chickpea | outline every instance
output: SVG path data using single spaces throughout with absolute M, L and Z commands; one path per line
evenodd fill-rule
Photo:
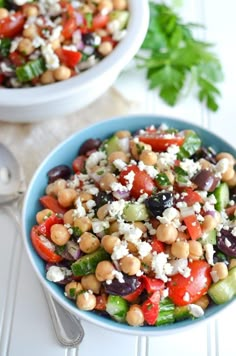
M 138 228 L 144 233 L 148 232 L 147 231 L 147 228 L 142 222 L 138 221 L 134 222 L 133 225 L 137 228 Z
M 56 68 L 53 72 L 54 79 L 58 81 L 61 81 L 69 79 L 71 76 L 71 70 L 67 67 L 63 65 L 59 66 L 57 69 Z
M 190 240 L 188 241 L 189 247 L 189 258 L 193 260 L 197 260 L 201 258 L 203 254 L 203 251 L 202 246 L 200 242 L 195 240 Z
M 100 262 L 99 262 L 96 268 L 95 275 L 98 281 L 102 282 L 107 280 L 111 280 L 114 279 L 114 273 L 115 269 L 113 265 L 110 261 L 102 261 Z
M 140 155 L 141 154 L 143 150 L 147 150 L 151 151 L 151 149 L 152 149 L 150 145 L 145 144 L 141 142 L 130 141 L 130 150 L 131 154 L 134 158 L 134 159 L 138 160 Z
M 109 234 L 111 234 L 115 233 L 119 231 L 119 225 L 117 221 L 115 221 L 111 223 L 109 229 Z
M 59 179 L 49 184 L 48 185 L 46 189 L 46 193 L 47 195 L 51 195 L 57 197 L 59 191 L 65 189 L 66 187 L 66 181 L 63 179 Z
M 27 4 L 27 5 L 23 7 L 23 14 L 27 17 L 36 17 L 39 13 L 38 9 L 37 7 L 33 5 Z
M 226 182 L 231 180 L 231 178 L 232 180 L 235 174 L 234 168 L 231 166 L 229 166 L 227 170 L 222 174 L 222 178 L 221 178 L 223 182 Z
M 24 38 L 19 42 L 18 47 L 19 52 L 20 52 L 25 55 L 29 55 L 34 52 L 34 47 L 31 40 L 28 38 Z
M 119 159 L 126 163 L 130 162 L 128 157 L 124 152 L 120 151 L 115 151 L 117 152 L 113 152 L 109 155 L 108 160 L 110 164 L 111 162 L 111 164 L 117 159 Z
M 69 209 L 71 210 L 66 211 L 64 215 L 63 216 L 64 224 L 66 224 L 73 225 L 74 221 L 74 209 Z
M 184 241 L 189 239 L 189 235 L 188 237 L 187 233 L 180 231 L 178 231 L 178 234 L 177 239 L 180 240 Z
M 207 160 L 203 158 L 202 157 L 199 161 L 200 165 L 201 165 L 201 169 L 206 169 L 210 170 L 212 168 L 212 164 Z
M 209 298 L 206 294 L 204 295 L 194 303 L 199 306 L 204 310 L 208 307 L 210 300 L 209 302 Z
M 171 246 L 171 252 L 174 257 L 181 258 L 187 258 L 189 255 L 189 246 L 188 242 L 184 241 L 175 241 Z
M 235 172 L 233 177 L 229 180 L 228 179 L 227 183 L 230 188 L 232 188 L 236 186 L 236 172 Z
M 81 250 L 86 253 L 91 253 L 97 250 L 100 245 L 100 242 L 98 238 L 93 234 L 88 232 L 84 232 L 80 237 L 79 241 L 79 245 Z
M 65 291 L 66 295 L 69 299 L 76 299 L 77 294 L 82 291 L 82 287 L 81 283 L 74 281 L 70 281 L 72 282 L 67 283 L 65 287 Z
M 35 24 L 31 24 L 29 25 L 25 28 L 24 29 L 22 35 L 23 33 L 23 37 L 28 38 L 32 40 L 38 35 L 38 30 Z
M 223 262 L 218 262 L 212 267 L 211 274 L 214 282 L 225 279 L 228 275 L 228 269 L 225 263 Z
M 77 197 L 77 193 L 74 189 L 70 188 L 64 188 L 66 189 L 59 190 L 58 195 L 58 201 L 61 206 L 68 208 L 72 206 L 73 206 L 74 202 L 75 201 Z
M 127 243 L 127 247 L 130 253 L 135 254 L 137 254 L 138 250 L 136 245 L 133 243 L 129 241 Z
M 233 166 L 234 166 L 235 162 L 235 159 L 233 155 L 227 152 L 221 152 L 216 155 L 216 160 L 219 161 L 222 159 L 227 158 L 229 162 L 230 165 Z
M 131 132 L 127 130 L 120 130 L 122 131 L 118 131 L 114 134 L 120 139 L 128 137 L 131 137 Z
M 111 189 L 111 184 L 118 181 L 117 180 L 117 179 L 115 175 L 111 173 L 105 173 L 100 180 L 99 185 L 100 183 L 100 189 L 104 191 L 110 191 Z
M 231 258 L 229 265 L 229 269 L 233 269 L 231 268 L 236 267 L 236 258 Z
M 126 315 L 126 320 L 129 325 L 134 326 L 139 326 L 143 325 L 144 321 L 144 316 L 142 310 L 140 306 L 136 304 L 132 304 Z
M 113 4 L 111 0 L 101 0 L 98 5 L 98 10 L 101 12 L 106 11 L 108 13 L 112 11 L 113 9 Z
M 98 294 L 99 294 L 101 287 L 101 282 L 97 280 L 96 276 L 93 274 L 88 274 L 90 275 L 83 276 L 81 280 L 81 282 L 83 289 L 87 290 L 91 290 L 93 293 Z
M 36 214 L 36 220 L 38 224 L 40 224 L 44 222 L 46 218 L 53 214 L 53 211 L 49 209 L 44 209 L 40 211 Z
M 8 17 L 9 15 L 9 14 L 8 10 L 4 8 L 0 8 L 0 20 Z
M 97 210 L 97 216 L 99 220 L 104 220 L 104 219 L 108 214 L 108 204 L 106 204 L 102 206 Z
M 158 240 L 166 243 L 167 244 L 172 244 L 176 239 L 178 235 L 178 230 L 171 224 L 160 224 L 157 228 L 156 232 L 156 236 Z
M 140 260 L 136 257 L 131 254 L 128 255 L 124 257 L 120 260 L 120 266 L 122 271 L 127 274 L 131 276 L 132 275 L 134 275 L 140 270 L 141 264 Z
M 55 82 L 54 75 L 53 77 L 53 72 L 50 70 L 45 71 L 41 76 L 40 79 L 40 83 L 43 84 L 50 84 L 54 82 Z
M 151 269 L 152 265 L 152 260 L 153 258 L 152 253 L 149 253 L 148 255 L 142 258 L 141 263 L 141 270 L 145 272 L 145 273 L 149 273 Z
M 62 246 L 66 244 L 69 240 L 70 239 L 70 235 L 67 229 L 64 225 L 60 224 L 53 224 L 50 231 L 50 237 L 53 242 L 57 245 Z
M 105 235 L 102 237 L 101 244 L 106 251 L 110 254 L 114 253 L 113 252 L 114 246 L 116 246 L 120 244 L 120 240 L 117 236 L 109 235 Z
M 154 166 L 157 162 L 157 156 L 153 151 L 145 150 L 140 154 L 139 159 L 146 165 Z
M 61 42 L 59 38 L 56 39 L 50 42 L 51 44 L 51 46 L 54 51 L 59 48 L 60 48 L 61 44 Z
M 115 10 L 123 10 L 127 9 L 127 0 L 113 0 L 113 5 Z
M 85 192 L 81 191 L 83 192 L 79 192 L 78 198 L 79 197 L 82 203 L 85 202 L 86 202 L 93 199 L 93 196 L 89 193 Z
M 204 220 L 205 221 L 203 221 L 201 226 L 203 231 L 206 232 L 211 231 L 217 226 L 217 222 L 215 218 L 209 214 L 207 214 L 206 216 L 205 214 Z
M 105 41 L 101 43 L 98 48 L 98 52 L 104 56 L 106 56 L 110 54 L 112 52 L 113 48 L 112 44 L 108 41 Z
M 86 217 L 82 217 L 76 218 L 74 220 L 74 227 L 78 227 L 82 233 L 90 231 L 92 228 L 92 223 L 90 219 L 91 218 L 84 216 Z
M 76 304 L 79 309 L 84 310 L 92 310 L 95 308 L 96 304 L 96 298 L 93 294 L 86 291 L 84 291 L 79 294 L 78 295 L 76 299 Z

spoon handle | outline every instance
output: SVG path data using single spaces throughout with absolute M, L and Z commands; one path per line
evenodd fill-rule
M 83 339 L 84 335 L 84 331 L 79 320 L 73 315 L 63 308 L 49 293 L 46 289 L 42 286 L 44 292 L 45 298 L 47 302 L 50 314 L 53 324 L 56 336 L 60 344 L 67 347 L 74 347 L 79 344 L 80 344 Z M 21 225 L 20 214 L 19 201 L 4 207 L 8 214 L 11 215 L 21 232 Z

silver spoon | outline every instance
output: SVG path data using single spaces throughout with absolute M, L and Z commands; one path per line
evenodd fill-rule
M 11 214 L 21 231 L 20 212 L 20 207 L 23 195 L 26 189 L 25 181 L 23 171 L 16 159 L 9 149 L 7 147 L 0 143 L 0 206 L 6 209 Z M 52 297 L 44 287 L 43 289 L 48 305 L 54 328 L 58 341 L 64 346 L 73 347 L 79 344 L 82 340 L 84 336 L 84 331 L 79 320 L 73 315 L 68 312 L 55 300 Z

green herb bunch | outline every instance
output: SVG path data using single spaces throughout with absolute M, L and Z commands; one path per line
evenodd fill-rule
M 147 34 L 142 46 L 142 51 L 136 56 L 137 60 L 137 66 L 146 69 L 146 76 L 149 82 L 150 89 L 157 89 L 161 98 L 169 105 L 174 106 L 183 94 L 184 90 L 188 92 L 194 88 L 197 92 L 198 99 L 205 104 L 210 110 L 215 111 L 218 109 L 217 99 L 221 96 L 216 84 L 223 80 L 222 68 L 219 60 L 214 53 L 211 52 L 212 45 L 206 42 L 197 40 L 193 34 L 193 29 L 202 26 L 198 24 L 189 23 L 185 24 L 172 8 L 162 3 L 156 3 L 150 2 L 150 21 Z

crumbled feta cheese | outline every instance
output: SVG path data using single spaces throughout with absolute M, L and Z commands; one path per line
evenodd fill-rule
M 235 236 L 236 236 L 236 227 L 234 227 L 231 232 L 232 235 Z
M 190 294 L 187 292 L 186 291 L 183 297 L 183 300 L 187 302 L 191 301 L 190 300 Z
M 132 171 L 131 171 L 126 175 L 124 176 L 125 180 L 127 180 L 128 181 L 126 185 L 127 189 L 130 191 L 132 189 L 135 176 L 135 173 Z
M 196 213 L 199 214 L 201 211 L 201 204 L 198 202 L 197 202 L 193 204 L 193 208 Z
M 28 2 L 28 0 L 14 0 L 14 3 L 19 6 L 22 6 Z
M 229 160 L 226 158 L 224 158 L 220 160 L 216 163 L 215 168 L 216 176 L 221 177 L 222 174 L 226 172 L 229 166 Z
M 63 280 L 67 277 L 71 276 L 72 274 L 72 272 L 68 269 L 66 267 L 50 266 L 46 274 L 46 278 L 50 281 L 54 282 L 58 282 Z
M 189 304 L 188 307 L 190 314 L 191 314 L 195 317 L 198 318 L 204 315 L 204 311 L 199 305 L 193 304 Z
M 118 260 L 125 256 L 126 256 L 130 253 L 129 252 L 127 245 L 127 242 L 125 241 L 121 241 L 121 243 L 117 245 L 115 245 L 111 256 L 112 260 Z
M 82 217 L 86 216 L 86 211 L 82 204 L 81 200 L 82 199 L 78 198 L 77 199 L 75 202 L 76 209 L 74 209 L 73 213 L 73 217 L 76 218 Z
M 155 230 L 150 222 L 146 222 L 143 224 L 147 227 L 149 235 L 155 235 L 156 233 L 156 228 Z
M 219 281 L 219 277 L 217 271 L 216 270 L 212 270 L 210 273 L 213 281 L 215 283 Z
M 98 165 L 101 160 L 106 159 L 106 155 L 105 153 L 100 151 L 95 151 L 97 152 L 94 152 L 87 158 L 86 163 L 86 170 L 89 171 L 94 167 Z
M 121 283 L 124 283 L 125 282 L 124 279 L 123 273 L 116 270 L 113 270 L 112 273 L 117 280 Z
M 180 162 L 180 167 L 188 173 L 188 177 L 190 178 L 193 177 L 194 174 L 201 169 L 201 165 L 200 164 L 198 161 L 196 163 L 194 160 L 190 159 L 184 159 L 184 160 Z
M 116 20 L 111 21 L 107 24 L 107 28 L 110 33 L 112 34 L 116 32 L 120 29 L 120 24 L 119 20 L 115 19 Z
M 157 216 L 157 219 L 163 224 L 169 224 L 174 220 L 179 217 L 179 213 L 178 210 L 172 207 L 165 209 L 162 214 L 162 216 Z
M 134 225 L 122 222 L 120 223 L 119 224 L 119 233 L 122 235 L 124 235 L 125 240 L 133 243 L 136 244 L 138 243 L 143 233 L 142 230 L 134 226 Z
M 141 203 L 145 201 L 148 197 L 148 194 L 146 193 L 144 193 L 140 195 L 137 201 L 137 203 Z
M 52 41 L 57 40 L 60 36 L 61 35 L 62 27 L 63 26 L 59 26 L 55 27 L 52 31 L 52 33 L 49 38 L 51 42 Z
M 207 261 L 210 265 L 214 265 L 213 256 L 215 252 L 212 244 L 208 243 L 204 246 L 205 254 L 205 256 Z
M 115 217 L 120 218 L 122 216 L 124 208 L 125 208 L 126 202 L 125 200 L 121 199 L 119 201 L 115 201 L 108 204 L 108 212 L 111 217 Z
M 52 48 L 51 44 L 47 44 L 41 47 L 42 54 L 45 60 L 47 69 L 52 70 L 56 69 L 59 67 L 60 63 L 58 56 L 55 54 Z
M 225 239 L 225 244 L 228 248 L 229 247 L 232 245 L 230 241 L 226 238 Z M 236 229 L 235 227 L 235 231 L 236 233 Z
M 156 278 L 159 279 L 163 280 L 165 283 L 168 279 L 165 273 L 165 266 L 167 262 L 168 255 L 163 252 L 160 253 L 153 253 L 152 266 L 152 270 L 154 271 L 155 275 Z
M 141 242 L 138 242 L 136 246 L 137 246 L 138 251 L 141 258 L 143 258 L 149 254 L 151 252 L 152 248 L 152 247 L 148 242 L 144 241 L 139 241 Z
M 96 202 L 93 200 L 91 199 L 87 201 L 86 204 L 87 208 L 90 210 L 96 206 Z
M 95 234 L 98 233 L 102 232 L 107 229 L 108 229 L 110 225 L 108 221 L 102 221 L 98 220 L 96 221 L 92 221 L 92 229 Z
M 120 171 L 122 171 L 127 165 L 124 161 L 120 159 L 117 159 L 113 161 L 113 165 Z
M 119 191 L 122 192 L 126 192 L 128 191 L 127 187 L 123 185 L 120 183 L 116 182 L 112 182 L 110 185 L 112 191 L 115 192 Z

